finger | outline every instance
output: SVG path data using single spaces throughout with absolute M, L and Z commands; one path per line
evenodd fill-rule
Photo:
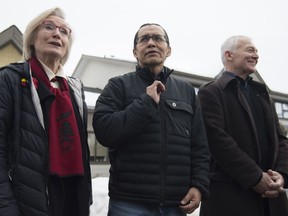
M 273 184 L 269 184 L 269 190 L 268 191 L 272 190 L 273 192 L 273 190 L 280 191 L 282 187 L 281 188 L 281 184 L 277 183 L 278 184 L 275 183 Z
M 279 193 L 279 191 L 275 190 L 269 190 L 271 191 L 266 191 L 262 196 L 262 197 L 269 198 L 274 198 L 278 197 Z
M 157 93 L 159 93 L 165 91 L 165 87 L 162 83 L 158 83 L 157 88 Z
M 190 204 L 190 199 L 189 199 L 185 197 L 182 201 L 181 199 L 181 204 L 182 206 L 186 206 L 186 205 Z
M 183 212 L 190 214 L 196 210 L 199 206 L 199 203 L 198 203 L 191 201 L 189 202 L 185 205 L 181 205 L 180 208 L 181 208 Z
M 280 187 L 276 190 L 280 193 L 286 193 L 286 190 L 282 187 Z
M 275 175 L 274 174 L 274 171 L 270 169 L 266 172 L 271 176 Z

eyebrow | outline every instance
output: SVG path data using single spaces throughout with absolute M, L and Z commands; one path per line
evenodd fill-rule
M 63 22 L 64 23 L 58 23 L 53 20 L 48 18 L 49 19 L 45 19 L 41 22 L 43 23 L 44 22 L 51 22 L 57 25 L 59 24 L 59 26 L 63 27 L 67 27 L 70 28 L 70 27 L 67 23 Z
M 248 49 L 252 49 L 256 51 L 257 51 L 259 50 L 255 47 L 253 46 L 249 46 L 245 49 L 247 50 Z

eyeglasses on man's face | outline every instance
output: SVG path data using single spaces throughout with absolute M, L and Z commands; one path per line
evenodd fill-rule
M 42 28 L 49 32 L 53 32 L 54 31 L 58 28 L 61 35 L 65 37 L 68 37 L 69 38 L 71 34 L 71 30 L 72 31 L 69 27 L 65 26 L 58 26 L 54 23 L 50 21 L 44 21 L 42 24 Z
M 150 35 L 146 34 L 148 35 L 144 35 L 137 38 L 137 42 L 138 44 L 140 43 L 145 44 L 143 43 L 148 43 L 151 38 L 154 42 L 158 43 L 162 42 L 166 42 L 166 40 L 165 36 L 161 35 Z

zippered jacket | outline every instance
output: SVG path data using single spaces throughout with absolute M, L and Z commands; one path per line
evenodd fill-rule
M 149 70 L 137 67 L 136 71 L 110 79 L 96 103 L 93 119 L 93 125 L 97 140 L 104 146 L 109 147 L 109 157 L 111 165 L 109 187 L 109 195 L 112 199 L 138 201 L 144 203 L 150 203 L 168 205 L 178 205 L 191 187 L 197 187 L 201 192 L 204 199 L 208 194 L 208 177 L 209 157 L 207 139 L 200 108 L 196 99 L 195 89 L 187 82 L 170 76 L 161 80 L 165 85 L 166 91 L 162 92 L 160 101 L 157 105 L 152 98 L 146 94 L 146 88 L 156 80 Z M 168 68 L 164 68 L 167 75 L 171 72 Z
M 31 79 L 30 70 L 29 66 L 27 62 L 8 65 L 0 69 L 0 169 L 0 216 L 49 216 L 49 209 L 47 187 L 49 174 L 48 163 L 49 156 L 47 130 L 46 131 L 45 116 L 49 114 L 44 112 L 40 102 L 43 97 L 42 93 L 37 94 L 36 88 Z M 89 187 L 90 198 L 92 203 L 91 178 L 89 163 L 89 151 L 87 141 L 87 133 L 86 129 L 87 119 L 87 110 L 86 105 L 83 100 L 84 96 L 83 87 L 81 82 L 75 78 L 67 77 L 68 83 L 82 118 L 84 139 L 82 142 L 85 184 Z M 52 101 L 54 97 L 53 93 L 52 96 L 48 95 Z

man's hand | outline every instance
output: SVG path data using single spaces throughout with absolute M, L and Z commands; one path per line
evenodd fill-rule
M 270 169 L 268 172 L 263 172 L 262 178 L 261 179 L 259 183 L 252 188 L 258 193 L 262 194 L 262 197 L 271 198 L 273 198 L 278 197 L 279 193 L 281 193 L 285 192 L 284 187 L 283 189 L 284 181 L 284 180 L 282 176 L 277 172 Z
M 155 80 L 152 85 L 148 86 L 146 89 L 146 93 L 158 104 L 160 100 L 160 95 L 164 90 L 165 92 L 165 86 L 161 81 Z
M 272 181 L 268 186 L 269 186 L 269 190 L 265 191 L 265 193 L 261 196 L 265 197 L 272 198 L 278 197 L 279 193 L 285 193 L 285 189 L 283 188 L 284 184 L 284 179 L 281 174 L 277 172 L 270 169 L 267 173 L 271 177 Z
M 196 210 L 199 207 L 201 199 L 202 196 L 200 191 L 197 188 L 193 187 L 188 191 L 188 192 L 185 197 L 181 200 L 181 205 L 180 207 L 184 213 L 189 214 L 190 214 Z

